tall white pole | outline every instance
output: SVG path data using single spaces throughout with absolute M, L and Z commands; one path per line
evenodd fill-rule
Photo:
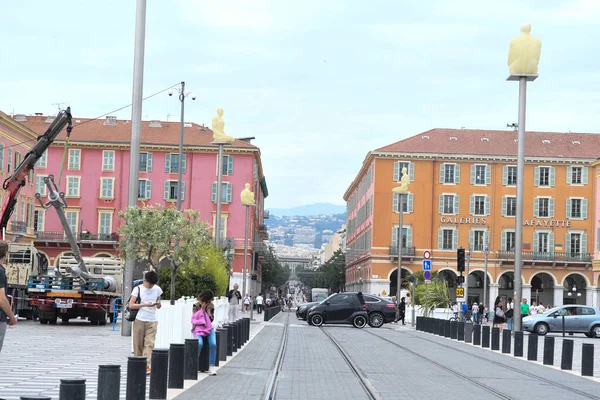
M 138 207 L 138 182 L 140 163 L 140 145 L 143 92 L 143 82 L 146 16 L 146 0 L 137 0 L 136 11 L 136 19 L 135 40 L 133 84 L 131 125 L 130 164 L 128 196 L 128 206 Z M 136 262 L 134 258 L 126 259 L 124 275 L 124 287 L 123 298 L 127 299 L 132 290 L 133 280 L 133 274 Z M 131 336 L 131 332 L 132 328 L 131 323 L 123 319 L 121 332 L 122 336 Z
M 245 205 L 246 210 L 245 217 L 245 230 L 244 249 L 243 272 L 243 279 L 242 284 L 244 300 L 246 295 L 247 267 L 248 240 L 248 236 L 249 214 L 249 210 L 250 206 Z M 244 305 L 244 301 L 242 301 L 242 312 Z M 252 308 L 252 300 L 250 305 Z
M 178 182 L 177 205 L 177 210 L 180 211 L 182 210 L 182 177 L 183 155 L 184 126 L 184 112 L 185 90 L 185 82 L 181 82 L 181 91 L 179 97 L 181 104 L 180 129 L 179 151 L 178 160 Z

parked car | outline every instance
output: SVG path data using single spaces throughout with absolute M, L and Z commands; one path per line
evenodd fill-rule
M 296 315 L 297 319 L 307 320 L 307 315 L 310 308 L 319 304 L 319 302 L 310 302 L 302 304 L 297 308 Z
M 351 324 L 357 328 L 362 328 L 366 326 L 368 322 L 367 306 L 363 297 L 362 293 L 347 292 L 332 295 L 317 305 L 310 308 L 307 319 L 310 325 L 319 326 L 325 324 Z
M 395 321 L 396 315 L 396 304 L 389 298 L 381 297 L 370 295 L 362 295 L 367 306 L 368 320 L 368 324 L 372 327 L 379 328 L 385 324 Z
M 546 311 L 541 314 L 528 316 L 523 318 L 522 325 L 523 329 L 530 332 L 534 332 L 540 335 L 545 335 L 550 332 L 562 332 L 562 317 L 564 314 L 565 326 L 565 332 L 572 333 L 583 333 L 589 337 L 600 338 L 600 310 L 590 306 L 578 305 L 563 305 Z

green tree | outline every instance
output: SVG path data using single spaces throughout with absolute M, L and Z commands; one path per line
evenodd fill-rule
M 345 287 L 345 255 L 340 249 L 335 252 L 330 260 L 329 260 L 319 268 L 319 272 L 321 272 L 323 277 L 323 285 L 330 290 L 330 292 L 334 293 L 343 291 Z
M 279 261 L 271 246 L 266 245 L 264 252 L 264 262 L 261 269 L 262 273 L 262 285 L 263 291 L 267 291 L 271 287 L 275 287 L 279 290 L 289 279 L 290 275 L 290 271 L 288 267 L 283 267 Z
M 429 315 L 437 308 L 446 308 L 450 306 L 451 302 L 447 283 L 437 272 L 433 270 L 430 283 L 425 286 L 424 271 L 418 271 L 413 274 L 405 278 L 405 282 L 410 283 L 412 277 L 412 280 L 416 280 L 417 284 L 415 288 L 415 304 L 423 306 L 424 315 Z M 427 285 L 427 294 L 426 291 L 426 287 Z

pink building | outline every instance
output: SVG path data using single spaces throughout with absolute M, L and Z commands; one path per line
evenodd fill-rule
M 77 233 L 83 255 L 117 254 L 117 233 L 120 222 L 117 213 L 127 207 L 129 172 L 129 151 L 131 128 L 129 121 L 108 117 L 104 120 L 74 119 L 73 128 L 64 166 L 62 162 L 65 149 L 64 131 L 39 163 L 35 172 L 38 191 L 44 194 L 43 177 L 52 174 L 58 182 L 62 167 L 61 190 L 65 192 L 68 205 L 66 215 L 73 231 Z M 234 144 L 226 147 L 223 165 L 222 212 L 221 237 L 234 249 L 232 284 L 242 282 L 245 215 L 245 207 L 241 205 L 240 194 L 246 183 L 251 183 L 258 206 L 251 209 L 248 266 L 257 279 L 248 282 L 260 285 L 260 257 L 255 257 L 253 248 L 258 251 L 258 244 L 267 238 L 264 223 L 264 199 L 268 193 L 261 162 L 260 150 L 248 140 L 236 140 Z M 179 122 L 143 121 L 142 126 L 138 204 L 163 204 L 175 207 L 177 198 Z M 211 145 L 212 131 L 206 127 L 191 123 L 185 123 L 184 138 L 182 208 L 199 210 L 202 219 L 214 226 L 216 212 L 217 146 Z M 58 257 L 70 251 L 57 215 L 53 209 L 45 211 L 38 207 L 35 212 L 36 247 L 47 254 L 51 265 L 57 264 Z M 45 131 L 52 118 L 37 115 L 20 122 L 37 133 Z

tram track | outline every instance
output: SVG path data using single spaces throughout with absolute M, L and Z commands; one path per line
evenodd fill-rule
M 276 392 L 284 357 L 286 352 L 289 333 L 289 323 L 290 313 L 288 313 L 284 326 L 283 331 L 281 343 L 277 355 L 275 359 L 274 365 L 268 378 L 266 386 L 261 397 L 264 400 L 272 400 L 276 398 Z

